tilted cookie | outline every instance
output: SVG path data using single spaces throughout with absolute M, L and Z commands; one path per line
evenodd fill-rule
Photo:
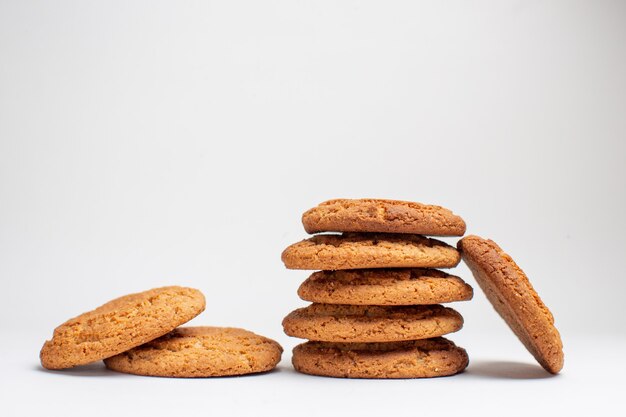
M 525 346 L 541 365 L 550 373 L 557 373 L 562 369 L 564 360 L 563 347 L 559 332 L 554 325 L 554 317 L 542 301 L 532 286 L 528 278 L 508 254 L 503 251 L 495 242 L 475 236 L 467 236 L 458 242 L 458 247 L 462 253 L 463 259 L 472 272 L 476 280 L 496 310 L 507 323 Z
M 307 307 L 298 309 L 290 313 L 283 321 L 284 332 L 290 336 L 316 341 L 335 342 L 385 342 L 421 339 L 435 337 L 454 332 L 463 327 L 463 317 L 455 310 L 438 305 L 424 306 L 367 306 L 324 304 L 314 303 Z
M 443 207 L 412 202 L 381 199 L 337 199 L 324 202 L 304 213 L 301 220 L 307 233 L 330 232 L 373 232 L 418 234 L 442 236 L 461 236 L 465 233 L 466 225 L 462 218 Z
M 457 250 L 443 242 L 418 235 L 402 234 L 346 233 L 340 234 L 318 235 L 294 244 L 286 248 L 283 252 L 281 258 L 286 267 L 290 269 L 329 270 L 411 267 L 446 268 L 457 266 L 460 260 L 460 256 Z
M 468 366 L 468 357 L 466 351 L 445 338 L 434 338 L 412 341 L 381 343 L 346 343 L 306 342 L 295 347 L 293 351 L 292 362 L 296 370 L 303 373 L 322 376 L 349 378 L 413 378 L 436 377 L 452 375 L 462 371 Z
M 298 290 L 298 295 L 304 300 L 320 303 L 335 304 L 370 305 L 419 305 L 445 303 L 472 299 L 473 293 L 472 287 L 467 284 L 460 278 L 434 269 L 412 268 L 408 269 L 377 269 L 322 271 L 314 272 L 309 278 L 302 283 Z
M 53 338 L 44 344 L 40 353 L 41 366 L 50 369 L 64 369 L 97 361 L 120 353 L 159 337 L 167 333 L 201 313 L 205 307 L 205 299 L 201 292 L 195 289 L 175 286 L 169 286 L 124 296 L 113 300 L 93 310 L 80 315 L 58 326 L 54 331 Z
M 115 371 L 139 375 L 169 377 L 208 377 L 241 375 L 268 371 L 274 368 L 280 360 L 283 348 L 275 341 L 243 329 L 214 327 L 181 327 L 155 340 L 105 360 L 106 366 Z

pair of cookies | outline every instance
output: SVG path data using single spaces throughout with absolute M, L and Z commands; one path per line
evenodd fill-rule
M 82 314 L 62 324 L 55 329 L 52 339 L 44 343 L 40 353 L 41 365 L 48 369 L 64 369 L 103 360 L 108 368 L 116 371 L 140 375 L 170 377 L 202 377 L 240 375 L 272 370 L 280 360 L 282 349 L 275 341 L 242 329 L 214 327 L 178 327 L 200 314 L 205 308 L 205 297 L 199 290 L 171 285 L 117 298 L 91 311 Z
M 310 233 L 331 232 L 333 234 L 319 234 L 288 247 L 281 256 L 286 268 L 317 270 L 298 288 L 299 297 L 313 304 L 291 312 L 283 321 L 284 332 L 288 335 L 310 340 L 294 348 L 292 361 L 296 370 L 308 374 L 337 377 L 362 378 L 410 378 L 452 375 L 461 371 L 468 365 L 466 351 L 440 336 L 457 331 L 463 326 L 463 319 L 459 313 L 439 304 L 472 299 L 472 288 L 459 278 L 432 268 L 452 268 L 462 259 L 456 248 L 423 235 L 455 236 L 464 234 L 465 224 L 461 218 L 443 207 L 392 200 L 330 200 L 304 213 L 302 219 L 305 230 Z

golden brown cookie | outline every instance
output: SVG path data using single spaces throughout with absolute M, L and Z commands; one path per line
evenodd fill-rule
M 463 317 L 453 309 L 438 305 L 424 306 L 367 306 L 324 304 L 313 303 L 307 307 L 298 309 L 290 313 L 283 321 L 284 332 L 290 336 L 317 341 L 334 342 L 386 342 L 423 339 L 439 336 L 457 331 L 463 327 Z
M 419 234 L 442 236 L 461 236 L 465 233 L 466 225 L 462 218 L 443 207 L 412 202 L 381 199 L 334 199 L 322 203 L 304 213 L 301 220 L 307 233 L 330 232 L 369 232 Z
M 294 347 L 292 361 L 296 370 L 303 373 L 322 376 L 349 378 L 417 378 L 447 376 L 462 372 L 467 366 L 469 361 L 466 351 L 445 338 L 435 338 L 412 341 L 381 343 L 343 343 L 307 342 Z
M 53 338 L 45 343 L 40 352 L 40 358 L 42 366 L 49 369 L 64 369 L 100 360 L 120 353 L 161 336 L 193 318 L 205 309 L 205 299 L 201 292 L 195 289 L 175 286 L 169 286 L 150 290 L 117 298 L 91 311 L 82 314 L 58 326 L 54 331 Z
M 496 310 L 500 314 L 520 340 L 543 367 L 550 373 L 557 373 L 562 369 L 564 360 L 563 347 L 559 332 L 554 325 L 554 318 L 533 288 L 526 275 L 517 265 L 510 256 L 503 251 L 495 242 L 475 236 L 467 236 L 458 242 L 458 247 L 462 253 L 463 259 L 472 272 L 476 280 Z
M 139 375 L 169 377 L 208 377 L 241 375 L 268 371 L 274 368 L 281 359 L 282 347 L 275 341 L 243 329 L 214 327 L 181 327 L 157 339 L 107 359 L 104 361 L 107 367 L 115 371 Z
M 398 234 L 345 233 L 341 234 L 318 235 L 294 244 L 286 248 L 283 252 L 281 258 L 288 269 L 334 270 L 376 268 L 418 267 L 441 268 L 454 267 L 460 262 L 460 255 L 456 249 L 443 242 L 418 235 Z
M 302 300 L 320 303 L 335 304 L 370 305 L 416 305 L 435 304 L 466 300 L 470 300 L 473 295 L 472 287 L 465 283 L 461 278 L 434 269 L 412 268 L 410 269 L 376 269 L 325 271 L 314 272 L 309 278 L 302 283 L 298 290 L 298 294 Z

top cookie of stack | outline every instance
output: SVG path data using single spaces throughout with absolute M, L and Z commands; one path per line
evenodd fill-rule
M 314 304 L 290 313 L 282 323 L 288 335 L 312 340 L 294 348 L 293 363 L 297 370 L 315 375 L 375 378 L 400 378 L 450 375 L 460 371 L 468 364 L 466 352 L 440 336 L 462 328 L 463 319 L 456 311 L 436 304 L 472 299 L 472 288 L 459 278 L 431 268 L 452 268 L 460 262 L 460 255 L 456 248 L 423 235 L 448 236 L 463 236 L 466 222 L 446 208 L 411 202 L 376 199 L 337 199 L 325 202 L 305 212 L 301 218 L 305 229 L 308 233 L 335 232 L 331 234 L 319 234 L 288 247 L 281 255 L 286 268 L 317 270 L 300 286 L 298 293 L 301 298 Z
M 307 233 L 332 232 L 363 232 L 419 234 L 437 236 L 461 236 L 465 233 L 466 225 L 462 218 L 443 207 L 412 202 L 381 199 L 334 199 L 322 203 L 304 213 L 302 217 L 302 222 Z

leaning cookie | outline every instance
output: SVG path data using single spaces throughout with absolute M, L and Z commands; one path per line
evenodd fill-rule
M 339 235 L 318 235 L 289 246 L 283 252 L 281 258 L 287 269 L 334 270 L 376 268 L 420 267 L 437 268 L 448 268 L 456 266 L 460 260 L 460 254 L 456 249 L 443 242 L 418 235 L 400 234 L 346 233 Z
M 205 307 L 205 299 L 201 292 L 195 289 L 175 286 L 169 286 L 150 290 L 117 298 L 95 309 L 67 321 L 56 328 L 52 339 L 45 342 L 40 353 L 41 365 L 48 369 L 64 369 L 97 361 L 120 353 L 159 337 L 167 333 L 201 313 Z
M 314 272 L 309 278 L 302 283 L 298 290 L 298 295 L 304 300 L 318 303 L 362 305 L 419 305 L 447 303 L 457 301 L 470 300 L 474 294 L 472 288 L 460 278 L 435 269 L 410 268 L 408 269 L 376 269 L 325 271 Z
M 469 361 L 466 351 L 445 338 L 434 338 L 412 341 L 385 343 L 344 343 L 306 342 L 295 347 L 293 351 L 292 363 L 297 371 L 308 374 L 322 376 L 346 378 L 378 378 L 382 379 L 399 378 L 421 378 L 447 376 L 462 372 L 467 366 Z
M 559 332 L 554 325 L 554 318 L 532 286 L 528 278 L 511 257 L 500 248 L 495 242 L 475 236 L 467 236 L 458 242 L 458 247 L 462 253 L 463 259 L 472 272 L 476 280 L 485 293 L 488 299 L 524 345 L 542 366 L 550 373 L 557 373 L 562 369 L 564 361 L 563 347 Z
M 382 199 L 337 199 L 324 202 L 304 213 L 301 220 L 307 233 L 330 232 L 370 232 L 420 234 L 439 236 L 461 236 L 465 233 L 466 225 L 462 218 L 443 207 L 413 202 Z
M 438 305 L 424 306 L 367 306 L 324 304 L 312 304 L 307 307 L 295 310 L 283 319 L 284 332 L 290 336 L 316 341 L 335 342 L 388 342 L 431 338 L 458 331 L 463 327 L 463 317 L 453 309 Z
M 106 367 L 119 372 L 148 376 L 173 377 L 189 378 L 194 377 L 211 377 L 243 375 L 268 371 L 274 368 L 281 359 L 282 347 L 275 341 L 243 329 L 214 327 L 181 327 L 160 338 L 105 360 Z

